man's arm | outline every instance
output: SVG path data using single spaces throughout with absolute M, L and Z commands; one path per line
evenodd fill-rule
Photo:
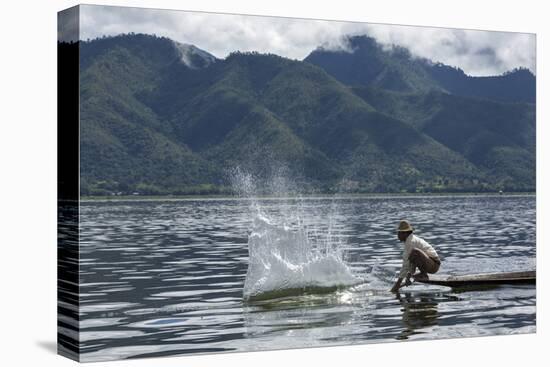
M 401 269 L 399 273 L 398 278 L 394 285 L 390 290 L 390 291 L 395 293 L 400 288 L 404 278 L 406 277 L 407 279 L 405 285 L 407 286 L 411 284 L 410 279 L 411 274 L 410 273 L 410 263 L 408 259 L 404 259 L 402 265 Z

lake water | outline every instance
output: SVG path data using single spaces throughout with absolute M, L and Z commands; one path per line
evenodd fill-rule
M 358 197 L 248 200 L 244 199 L 220 199 L 82 202 L 80 236 L 80 337 L 82 362 L 140 357 L 233 351 L 247 351 L 302 347 L 524 333 L 536 332 L 536 286 L 509 286 L 458 292 L 443 287 L 396 295 L 387 292 L 401 264 L 402 245 L 396 238 L 395 229 L 400 219 L 409 219 L 420 236 L 432 244 L 443 258 L 440 275 L 535 269 L 536 243 L 536 208 L 534 196 L 475 196 Z M 280 269 L 270 263 L 269 269 L 277 279 L 285 279 L 286 273 L 314 280 L 327 281 L 350 275 L 341 273 L 349 270 L 362 284 L 322 293 L 283 294 L 280 298 L 244 301 L 243 292 L 249 261 L 249 235 L 258 230 L 254 224 L 260 212 L 276 227 L 285 228 L 286 233 L 304 233 L 318 254 L 337 254 L 337 261 L 313 270 L 291 265 Z

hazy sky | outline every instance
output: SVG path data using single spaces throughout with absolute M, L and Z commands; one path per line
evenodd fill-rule
M 406 47 L 415 55 L 461 68 L 470 75 L 496 75 L 517 67 L 526 67 L 535 72 L 536 51 L 534 34 L 451 29 L 442 28 L 405 26 L 352 22 L 330 21 L 275 17 L 267 17 L 135 8 L 84 5 L 81 9 L 80 17 L 81 23 L 80 38 L 84 40 L 106 35 L 115 35 L 128 32 L 155 34 L 159 36 L 165 36 L 180 42 L 192 44 L 220 58 L 225 58 L 232 50 L 268 52 L 294 59 L 302 59 L 320 45 L 331 48 L 346 48 L 342 40 L 344 35 L 368 34 L 383 44 L 394 44 Z

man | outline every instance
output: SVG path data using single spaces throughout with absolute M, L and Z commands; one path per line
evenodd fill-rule
M 403 280 L 406 276 L 405 287 L 411 284 L 410 279 L 412 275 L 415 280 L 428 280 L 428 273 L 432 274 L 438 272 L 441 262 L 437 253 L 431 245 L 421 238 L 413 234 L 414 229 L 408 221 L 402 220 L 399 224 L 397 231 L 398 239 L 404 243 L 403 264 L 397 280 L 391 290 L 391 292 L 397 292 L 400 287 Z M 416 268 L 419 268 L 419 273 L 415 274 Z

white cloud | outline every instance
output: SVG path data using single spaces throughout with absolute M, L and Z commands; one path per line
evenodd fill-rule
M 535 38 L 533 34 L 406 26 L 363 23 L 238 15 L 151 9 L 83 5 L 81 9 L 81 39 L 132 32 L 154 34 L 171 38 L 180 42 L 192 44 L 222 59 L 234 50 L 268 52 L 295 59 L 302 59 L 320 45 L 331 48 L 346 48 L 341 37 L 352 34 L 368 34 L 384 44 L 396 44 L 406 47 L 415 55 L 461 68 L 470 75 L 492 75 L 499 74 L 517 67 L 526 67 L 535 72 Z

